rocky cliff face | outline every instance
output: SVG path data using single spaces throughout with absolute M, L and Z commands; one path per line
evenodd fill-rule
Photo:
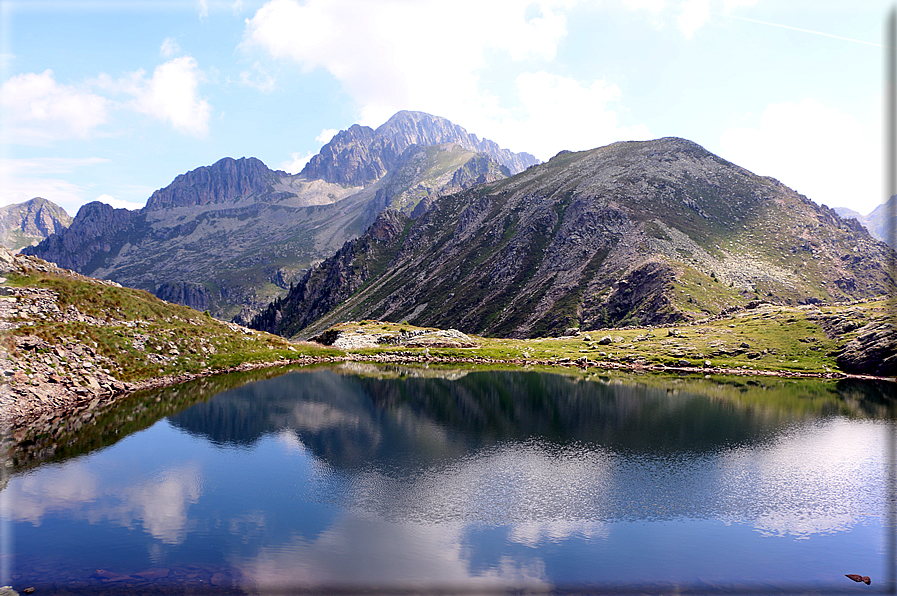
M 465 129 L 445 119 L 420 112 L 401 111 L 375 130 L 365 126 L 355 125 L 339 133 L 312 158 L 301 173 L 309 179 L 319 179 L 338 184 L 363 185 L 377 181 L 396 166 L 405 151 L 414 146 L 425 147 L 446 144 L 453 144 L 473 153 L 482 153 L 508 169 L 513 174 L 539 162 L 535 157 L 527 153 L 513 153 L 488 140 L 479 140 L 476 135 L 469 134 Z
M 454 143 L 470 151 L 487 155 L 500 164 L 504 165 L 511 173 L 516 174 L 540 162 L 530 153 L 516 153 L 502 148 L 492 141 L 487 139 L 480 140 L 477 135 L 468 133 L 463 127 L 454 124 L 447 119 L 421 112 L 409 111 L 400 111 L 374 131 L 380 136 L 390 139 L 400 153 L 412 145 L 430 146 L 446 143 Z
M 93 202 L 82 206 L 71 225 L 62 231 L 53 234 L 38 245 L 24 249 L 22 253 L 38 256 L 63 268 L 79 271 L 85 270 L 92 271 L 116 248 L 124 244 L 130 233 L 141 226 L 143 219 L 140 212 L 114 208 L 102 202 Z
M 72 217 L 67 214 L 63 208 L 41 197 L 37 197 L 23 203 L 0 207 L 0 245 L 13 250 L 17 250 L 27 246 L 35 244 L 55 233 L 61 232 L 72 223 Z
M 199 311 L 206 311 L 212 306 L 212 298 L 209 292 L 203 285 L 189 282 L 182 281 L 180 282 L 166 282 L 156 287 L 153 293 L 157 297 L 168 302 L 185 305 Z
M 270 170 L 264 163 L 255 158 L 245 158 L 235 159 L 227 157 L 210 166 L 201 167 L 177 176 L 173 182 L 165 188 L 155 191 L 147 201 L 146 210 L 151 211 L 175 207 L 198 206 L 226 202 L 236 198 L 258 195 L 270 194 L 273 186 L 281 179 L 290 176 L 286 172 Z
M 631 324 L 657 324 L 704 318 L 760 299 L 795 304 L 867 297 L 892 292 L 896 287 L 888 266 L 895 253 L 867 233 L 774 180 L 752 174 L 683 139 L 668 138 L 645 142 L 618 143 L 590 151 L 563 154 L 513 177 L 434 200 L 416 220 L 403 222 L 408 231 L 375 239 L 368 233 L 307 274 L 285 299 L 271 306 L 252 325 L 287 335 L 311 336 L 336 321 L 368 318 L 400 321 L 490 335 L 521 337 L 555 335 L 570 327 L 590 329 Z
M 344 131 L 340 132 L 317 153 L 300 173 L 310 179 L 318 179 L 333 183 L 360 186 L 379 180 L 393 167 L 401 152 L 387 139 L 379 136 L 369 127 L 356 124 Z

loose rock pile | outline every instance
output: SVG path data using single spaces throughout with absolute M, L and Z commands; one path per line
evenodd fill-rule
M 469 336 L 455 329 L 441 330 L 422 330 L 402 331 L 398 333 L 370 333 L 359 329 L 352 331 L 339 331 L 334 334 L 330 332 L 318 336 L 315 340 L 340 349 L 349 350 L 378 347 L 382 345 L 424 348 L 471 348 L 480 346 L 477 342 Z
M 60 407 L 130 390 L 130 385 L 115 378 L 116 364 L 110 359 L 99 355 L 92 346 L 73 342 L 53 345 L 36 335 L 10 335 L 0 348 L 0 368 L 3 384 L 0 388 L 0 424 L 25 415 L 51 411 Z M 71 305 L 64 310 L 59 307 L 57 294 L 50 289 L 1 286 L 0 291 L 0 329 L 8 331 L 32 325 L 37 321 L 50 321 L 66 323 L 78 322 L 93 325 L 113 324 L 83 314 Z M 37 271 L 84 279 L 88 278 L 32 257 L 13 254 L 5 250 L 0 250 L 0 284 L 7 281 L 2 275 L 12 271 Z M 91 280 L 97 283 L 111 285 L 116 283 Z

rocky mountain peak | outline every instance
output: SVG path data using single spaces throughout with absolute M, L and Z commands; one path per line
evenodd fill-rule
M 307 178 L 348 185 L 361 186 L 378 180 L 395 167 L 406 150 L 413 146 L 430 146 L 453 143 L 469 151 L 486 154 L 514 174 L 539 162 L 535 157 L 527 153 L 515 153 L 501 147 L 489 140 L 482 140 L 447 119 L 416 111 L 400 111 L 375 130 L 357 124 L 339 133 L 312 158 L 301 173 Z
M 209 166 L 203 166 L 177 176 L 171 184 L 153 193 L 145 205 L 148 211 L 167 208 L 220 203 L 239 197 L 267 192 L 278 179 L 289 176 L 287 172 L 271 170 L 261 161 L 255 157 L 235 159 L 226 157 Z
M 57 264 L 66 269 L 79 270 L 92 261 L 96 255 L 107 253 L 119 235 L 128 231 L 141 216 L 140 212 L 114 208 L 107 204 L 96 201 L 81 206 L 70 227 L 61 232 L 52 234 L 37 246 L 24 248 L 23 253 L 34 255 Z
M 338 133 L 312 158 L 301 172 L 306 178 L 353 186 L 361 186 L 380 179 L 394 166 L 401 153 L 390 140 L 379 135 L 372 128 L 356 124 L 347 129 Z
M 468 133 L 466 129 L 449 121 L 448 119 L 422 112 L 404 110 L 395 114 L 385 123 L 376 129 L 376 133 L 392 140 L 401 153 L 409 146 L 415 144 L 427 146 L 444 143 L 454 143 L 468 150 L 486 154 L 508 168 L 513 175 L 540 161 L 528 153 L 514 153 L 487 139 L 480 139 L 474 134 Z
M 72 224 L 72 217 L 61 207 L 41 197 L 37 197 L 21 203 L 0 207 L 0 244 L 11 249 L 18 249 L 31 244 L 35 244 L 54 233 L 60 232 Z

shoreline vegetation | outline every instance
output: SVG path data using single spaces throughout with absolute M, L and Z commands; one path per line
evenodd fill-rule
M 88 412 L 141 391 L 168 387 L 217 375 L 265 368 L 353 362 L 436 365 L 583 369 L 600 372 L 661 373 L 713 377 L 734 375 L 790 378 L 895 380 L 891 377 L 841 371 L 837 358 L 867 327 L 887 325 L 890 303 L 884 298 L 833 305 L 788 306 L 759 303 L 721 317 L 672 326 L 593 330 L 585 332 L 570 328 L 563 337 L 534 339 L 498 339 L 469 336 L 457 331 L 419 328 L 405 322 L 363 321 L 338 324 L 311 342 L 296 342 L 211 318 L 208 314 L 160 300 L 147 292 L 89 278 L 36 258 L 1 251 L 0 260 L 0 324 L 4 334 L 0 354 L 4 380 L 0 388 L 0 428 L 6 428 L 6 446 L 28 439 L 30 428 L 67 414 Z

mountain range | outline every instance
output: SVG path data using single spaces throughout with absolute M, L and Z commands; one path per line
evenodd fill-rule
M 885 242 L 890 242 L 889 232 L 897 227 L 897 220 L 895 220 L 895 213 L 897 213 L 897 195 L 891 197 L 888 201 L 880 205 L 868 215 L 863 215 L 853 210 L 841 207 L 835 208 L 835 210 L 843 219 L 852 218 L 857 219 L 869 232 L 874 237 Z
M 588 151 L 564 153 L 519 174 L 436 199 L 417 218 L 387 208 L 362 237 L 345 244 L 336 254 L 305 274 L 285 298 L 274 301 L 250 326 L 292 337 L 309 337 L 343 320 L 380 319 L 502 337 L 539 337 L 563 334 L 567 328 L 594 329 L 613 326 L 666 324 L 703 318 L 761 301 L 803 304 L 864 298 L 892 292 L 896 286 L 889 267 L 895 253 L 854 220 L 846 220 L 771 178 L 758 176 L 682 138 L 665 138 L 647 142 L 622 142 Z
M 362 234 L 384 208 L 390 207 L 411 214 L 420 203 L 473 185 L 506 177 L 538 162 L 531 154 L 510 152 L 487 140 L 481 140 L 445 119 L 418 112 L 401 111 L 375 130 L 358 124 L 336 134 L 297 176 L 271 169 L 256 158 L 226 158 L 178 176 L 170 185 L 153 193 L 144 208 L 134 211 L 113 208 L 97 201 L 82 206 L 71 225 L 26 252 L 89 276 L 110 279 L 127 286 L 150 291 L 161 298 L 207 311 L 219 318 L 245 320 L 287 291 L 310 267 L 336 252 L 346 241 Z
M 226 158 L 183 174 L 152 195 L 140 211 L 118 210 L 99 202 L 83 206 L 70 225 L 24 251 L 81 273 L 147 290 L 164 299 L 290 337 L 310 337 L 333 323 L 349 319 L 377 318 L 498 336 L 526 337 L 556 335 L 572 327 L 587 329 L 634 324 L 665 324 L 711 316 L 761 301 L 801 304 L 863 298 L 892 292 L 895 284 L 889 268 L 895 254 L 854 219 L 845 219 L 770 178 L 755 175 L 682 138 L 624 142 L 581 152 L 564 151 L 542 165 L 530 154 L 510 152 L 438 116 L 403 110 L 376 129 L 355 125 L 336 134 L 298 175 L 271 169 L 256 158 Z
M 21 203 L 0 207 L 0 246 L 16 251 L 27 246 L 35 245 L 55 233 L 62 233 L 72 222 L 72 217 L 61 207 L 41 197 L 37 197 Z

